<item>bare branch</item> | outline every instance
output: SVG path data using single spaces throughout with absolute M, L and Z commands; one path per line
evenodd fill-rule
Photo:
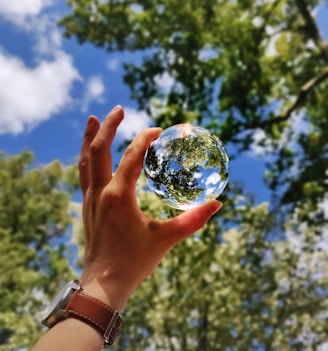
M 269 120 L 264 121 L 257 124 L 257 127 L 266 127 L 271 125 L 277 123 L 285 121 L 290 118 L 291 114 L 304 102 L 308 94 L 318 85 L 326 79 L 328 78 L 328 70 L 323 72 L 314 78 L 311 79 L 302 86 L 298 95 L 296 99 L 283 115 L 280 115 L 273 118 Z

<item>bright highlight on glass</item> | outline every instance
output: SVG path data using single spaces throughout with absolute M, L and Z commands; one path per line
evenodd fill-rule
M 186 210 L 216 198 L 222 193 L 228 181 L 229 158 L 220 139 L 206 129 L 188 124 L 180 124 L 171 127 L 163 131 L 159 138 L 152 143 L 147 151 L 144 161 L 144 169 L 148 185 L 151 191 L 155 192 L 165 203 L 174 208 L 181 210 Z

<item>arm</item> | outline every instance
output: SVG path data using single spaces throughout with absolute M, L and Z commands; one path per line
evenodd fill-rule
M 161 132 L 161 128 L 149 128 L 139 134 L 126 150 L 114 176 L 112 172 L 112 162 L 109 150 L 118 127 L 124 116 L 124 110 L 119 106 L 111 111 L 101 127 L 99 120 L 93 116 L 89 117 L 84 136 L 79 166 L 80 170 L 80 182 L 84 198 L 83 207 L 83 216 L 86 239 L 85 254 L 85 265 L 81 280 L 85 292 L 117 310 L 122 310 L 138 285 L 152 273 L 163 257 L 173 246 L 205 225 L 212 215 L 219 210 L 222 204 L 214 200 L 183 213 L 175 218 L 161 221 L 150 218 L 138 208 L 136 197 L 136 184 L 142 168 L 144 154 L 152 141 L 158 137 Z M 72 318 L 68 318 L 52 327 L 38 342 L 32 351 L 77 350 L 101 350 L 103 343 L 102 335 L 86 324 Z

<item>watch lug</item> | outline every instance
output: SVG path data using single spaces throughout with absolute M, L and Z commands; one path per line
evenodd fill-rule
M 57 320 L 65 319 L 69 317 L 69 312 L 61 309 L 60 309 L 56 311 L 56 314 Z
M 81 285 L 80 287 L 80 282 L 77 280 L 73 280 L 71 284 L 71 288 L 75 290 L 82 290 Z

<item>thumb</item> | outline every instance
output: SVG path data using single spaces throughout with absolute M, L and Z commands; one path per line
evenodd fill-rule
M 173 242 L 173 245 L 186 238 L 194 233 L 198 230 L 202 228 L 215 213 L 222 207 L 222 203 L 216 200 L 212 200 L 205 204 L 198 206 L 187 211 L 172 219 L 167 220 L 168 231 L 167 229 L 166 232 L 167 234 Z

